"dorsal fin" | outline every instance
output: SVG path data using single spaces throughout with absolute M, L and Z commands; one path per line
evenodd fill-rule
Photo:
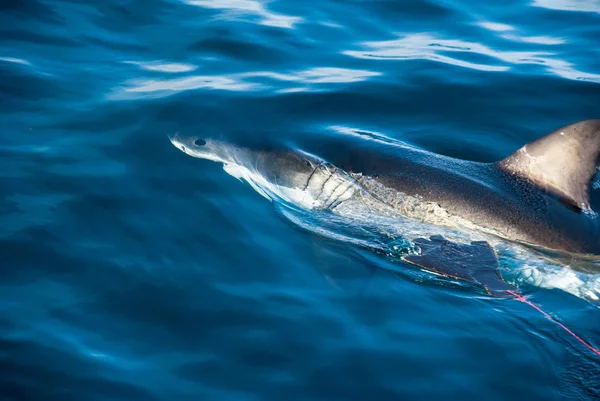
M 497 164 L 500 169 L 519 176 L 533 183 L 543 189 L 559 197 L 561 201 L 579 211 L 590 208 L 589 201 L 589 193 L 591 184 L 597 172 L 597 166 L 600 162 L 600 119 L 592 119 L 578 122 L 562 127 L 543 137 L 526 145 L 508 157 Z

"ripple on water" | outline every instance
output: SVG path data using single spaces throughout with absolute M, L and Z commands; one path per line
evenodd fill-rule
M 42 0 L 10 1 L 0 6 L 0 275 L 0 384 L 21 399 L 231 400 L 330 399 L 358 400 L 435 399 L 562 399 L 557 389 L 563 366 L 575 381 L 566 384 L 574 399 L 598 400 L 598 383 L 591 374 L 598 362 L 536 312 L 514 302 L 489 299 L 470 286 L 407 267 L 394 258 L 406 250 L 401 234 L 434 231 L 387 216 L 360 215 L 359 205 L 346 205 L 350 219 L 298 211 L 268 202 L 224 173 L 219 165 L 187 157 L 169 144 L 166 132 L 213 133 L 253 144 L 323 142 L 335 135 L 349 142 L 369 141 L 369 148 L 421 145 L 464 158 L 485 160 L 509 153 L 542 132 L 575 119 L 597 117 L 599 1 L 595 0 L 531 0 L 511 2 L 384 0 L 141 0 L 84 2 Z M 553 265 L 497 246 L 507 277 L 582 337 L 598 346 L 599 275 Z M 594 182 L 593 205 L 598 209 L 600 174 Z
M 17 58 L 9 57 L 0 57 L 0 61 L 3 61 L 9 63 L 13 63 L 26 65 L 30 65 L 30 63 L 26 60 Z
M 280 92 L 291 91 L 303 91 L 322 90 L 318 86 L 326 84 L 339 84 L 360 82 L 382 74 L 374 71 L 329 67 L 315 67 L 294 72 L 278 72 L 264 71 L 246 72 L 228 75 L 185 76 L 185 77 L 160 80 L 156 79 L 136 79 L 125 82 L 125 89 L 115 91 L 111 96 L 112 99 L 130 99 L 137 96 L 130 94 L 148 94 L 153 97 L 162 97 L 186 91 L 205 89 L 245 92 L 276 90 Z M 303 88 L 289 87 L 287 83 L 307 85 Z M 286 86 L 282 88 L 274 85 L 272 81 Z M 256 83 L 257 79 L 264 81 Z
M 198 67 L 189 64 L 175 63 L 171 63 L 158 61 L 152 62 L 146 62 L 126 61 L 126 63 L 137 65 L 144 70 L 151 71 L 170 73 L 178 73 L 189 72 L 194 70 Z
M 556 54 L 547 50 L 535 51 L 513 51 L 497 50 L 483 44 L 456 39 L 443 39 L 428 33 L 400 34 L 398 39 L 381 41 L 361 42 L 362 50 L 344 50 L 343 53 L 349 56 L 357 58 L 381 60 L 408 60 L 423 59 L 483 71 L 492 71 L 501 72 L 510 70 L 512 65 L 523 65 L 527 64 L 544 66 L 545 70 L 553 74 L 567 79 L 600 82 L 600 74 L 583 72 L 576 69 L 572 63 L 552 57 Z M 502 62 L 498 64 L 486 63 L 474 63 L 464 59 L 473 55 L 484 56 Z M 498 29 L 498 25 L 493 25 L 494 30 Z M 507 26 L 501 26 L 504 31 Z
M 556 45 L 565 43 L 565 40 L 561 38 L 556 38 L 548 36 L 523 36 L 512 33 L 506 33 L 516 31 L 516 28 L 510 25 L 493 22 L 480 22 L 475 24 L 492 32 L 505 32 L 500 37 L 510 41 L 547 45 Z
M 237 20 L 246 20 L 258 17 L 258 24 L 281 28 L 292 29 L 297 24 L 304 20 L 302 17 L 290 16 L 269 11 L 267 5 L 257 0 L 180 0 L 187 4 L 210 9 L 216 9 L 221 10 L 220 17 L 230 21 Z
M 555 10 L 574 11 L 585 12 L 593 12 L 600 13 L 600 3 L 596 0 L 534 0 L 532 5 L 536 7 L 540 7 Z

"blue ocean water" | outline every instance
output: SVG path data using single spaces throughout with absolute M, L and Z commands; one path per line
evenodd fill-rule
M 187 157 L 170 144 L 167 134 L 224 134 L 262 141 L 358 131 L 376 133 L 448 156 L 486 162 L 500 160 L 528 142 L 567 123 L 600 116 L 600 3 L 596 0 L 544 0 L 481 2 L 462 0 L 325 0 L 317 2 L 294 0 L 143 0 L 84 1 L 17 0 L 0 2 L 0 397 L 4 400 L 533 400 L 594 400 L 600 397 L 600 360 L 541 314 L 514 300 L 493 299 L 470 287 L 413 270 L 407 265 L 356 248 L 354 243 L 330 240 L 290 222 L 252 188 L 226 175 L 219 164 Z M 600 347 L 599 275 L 503 257 L 505 275 L 531 299 L 592 344 Z M 594 209 L 600 210 L 600 190 L 592 193 Z

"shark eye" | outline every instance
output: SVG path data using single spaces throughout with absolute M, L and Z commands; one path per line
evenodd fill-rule
M 194 143 L 195 145 L 200 147 L 206 145 L 206 141 L 202 139 L 198 139 L 194 141 Z

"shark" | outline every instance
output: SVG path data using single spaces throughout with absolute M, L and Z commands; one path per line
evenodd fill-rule
M 404 261 L 436 273 L 479 284 L 490 294 L 503 294 L 513 288 L 502 280 L 493 244 L 498 241 L 506 241 L 564 255 L 595 259 L 600 255 L 600 221 L 593 210 L 590 198 L 600 162 L 600 119 L 588 119 L 563 126 L 522 147 L 503 159 L 493 163 L 485 163 L 448 157 L 400 142 L 377 137 L 349 140 L 344 137 L 329 137 L 318 141 L 308 140 L 300 144 L 252 144 L 234 143 L 218 137 L 174 134 L 168 138 L 175 147 L 189 156 L 221 163 L 228 174 L 248 182 L 260 194 L 270 199 L 276 197 L 303 209 L 346 215 L 375 212 L 403 221 L 421 222 L 426 228 L 429 238 L 423 237 L 422 233 L 405 233 L 420 249 L 419 253 L 405 256 Z M 463 232 L 474 241 L 461 244 L 448 240 L 442 235 L 445 230 Z

